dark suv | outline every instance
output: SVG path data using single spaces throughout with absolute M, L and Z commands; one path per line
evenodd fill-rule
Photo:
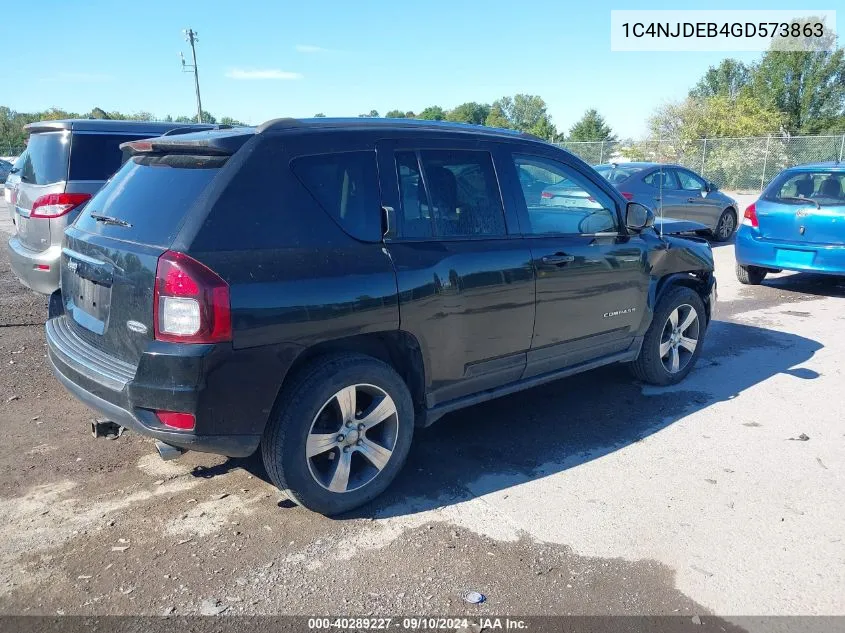
M 49 358 L 56 376 L 74 395 L 115 422 L 157 439 L 163 456 L 185 448 L 243 457 L 260 448 L 270 478 L 296 502 L 329 515 L 356 507 L 383 492 L 403 466 L 416 426 L 427 426 L 448 412 L 605 364 L 626 361 L 640 380 L 663 385 L 681 381 L 697 359 L 716 298 L 712 251 L 704 240 L 657 235 L 649 209 L 627 201 L 605 180 L 573 155 L 526 134 L 464 125 L 384 120 L 280 119 L 253 128 L 188 134 L 125 144 L 134 155 L 92 200 L 66 233 L 61 264 L 64 313 L 46 323 Z M 540 205 L 541 187 L 525 190 L 523 172 L 548 186 L 567 180 L 587 193 L 566 206 Z

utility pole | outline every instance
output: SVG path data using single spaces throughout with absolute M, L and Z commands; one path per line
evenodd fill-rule
M 183 72 L 193 72 L 195 81 L 195 85 L 197 105 L 197 122 L 202 124 L 202 109 L 198 73 L 197 59 L 196 57 L 195 44 L 198 40 L 198 33 L 189 28 L 183 31 L 186 41 L 191 45 L 193 64 L 186 64 L 184 57 L 180 51 L 180 57 L 182 61 Z

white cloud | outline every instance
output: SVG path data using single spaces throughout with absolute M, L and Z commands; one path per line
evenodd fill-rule
M 224 75 L 230 79 L 243 80 L 295 80 L 302 79 L 303 75 L 299 73 L 284 71 L 277 69 L 247 69 L 235 68 L 227 71 Z
M 330 52 L 329 49 L 317 46 L 309 45 L 299 44 L 294 47 L 297 52 L 309 54 L 312 53 L 323 53 Z

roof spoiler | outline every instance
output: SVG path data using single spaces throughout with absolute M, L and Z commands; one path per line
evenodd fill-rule
M 144 154 L 187 154 L 207 156 L 230 156 L 239 150 L 254 133 L 253 128 L 235 128 L 231 126 L 215 126 L 199 131 L 195 128 L 175 128 L 164 135 L 157 137 L 125 142 L 120 145 L 120 149 L 133 155 Z

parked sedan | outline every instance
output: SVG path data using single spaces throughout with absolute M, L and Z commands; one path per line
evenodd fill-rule
M 746 209 L 736 242 L 737 277 L 742 284 L 760 284 L 768 273 L 782 270 L 801 271 L 845 276 L 845 163 L 820 163 L 792 167 L 780 173 L 763 192 L 758 200 Z
M 605 164 L 595 166 L 596 171 L 615 186 L 626 199 L 640 203 L 654 209 L 656 214 L 675 219 L 697 222 L 706 226 L 712 241 L 723 242 L 731 238 L 738 224 L 738 206 L 735 200 L 719 191 L 715 183 L 709 182 L 685 167 L 655 163 L 639 162 Z

